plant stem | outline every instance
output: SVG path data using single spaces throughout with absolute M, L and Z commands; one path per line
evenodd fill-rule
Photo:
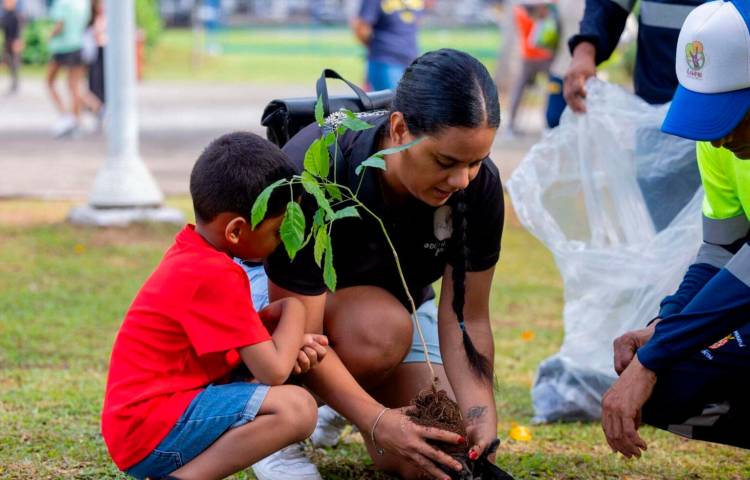
M 356 197 L 348 187 L 343 187 L 344 190 L 348 191 L 350 195 L 350 199 L 377 221 L 385 237 L 394 258 L 400 279 L 411 308 L 411 317 L 418 333 L 423 350 L 425 355 L 425 359 L 431 374 L 433 388 L 437 391 L 437 386 L 438 378 L 435 372 L 429 357 L 429 353 L 422 330 L 417 318 L 415 303 L 410 293 L 400 262 L 398 254 L 387 231 L 382 219 L 373 212 Z

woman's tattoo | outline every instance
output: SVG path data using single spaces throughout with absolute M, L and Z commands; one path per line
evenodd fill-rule
M 474 406 L 468 409 L 467 416 L 467 420 L 471 423 L 475 422 L 481 418 L 486 414 L 487 408 L 486 406 Z

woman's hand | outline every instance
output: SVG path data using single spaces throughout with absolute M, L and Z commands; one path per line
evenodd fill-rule
M 433 440 L 455 444 L 463 444 L 467 440 L 457 434 L 434 428 L 417 425 L 409 419 L 404 412 L 413 407 L 405 407 L 398 409 L 388 410 L 382 417 L 376 428 L 374 435 L 376 447 L 380 447 L 389 453 L 399 456 L 410 462 L 428 474 L 430 478 L 443 480 L 449 477 L 438 467 L 438 463 L 444 465 L 448 468 L 459 471 L 463 468 L 460 463 L 447 454 L 428 444 L 426 440 Z
M 466 427 L 470 447 L 469 454 L 469 460 L 476 460 L 483 455 L 488 448 L 491 450 L 487 452 L 488 461 L 494 464 L 495 460 L 497 444 L 492 445 L 497 438 L 497 426 L 492 422 L 479 420 L 473 422 L 468 420 Z
M 304 334 L 304 343 L 298 354 L 297 360 L 293 370 L 293 374 L 303 374 L 316 367 L 322 361 L 326 354 L 329 343 L 328 339 L 325 335 L 317 334 Z

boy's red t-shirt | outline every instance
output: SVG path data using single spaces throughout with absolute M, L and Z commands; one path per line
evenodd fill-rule
M 196 395 L 211 383 L 221 381 L 242 361 L 236 349 L 270 340 L 270 336 L 252 305 L 249 282 L 242 268 L 225 254 L 214 249 L 196 232 L 194 226 L 188 225 L 177 236 L 174 244 L 138 293 L 126 315 L 113 347 L 102 415 L 102 433 L 112 458 L 120 469 L 126 470 L 145 458 L 168 434 Z

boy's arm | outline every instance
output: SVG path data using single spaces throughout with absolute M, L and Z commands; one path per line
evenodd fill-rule
M 293 298 L 285 298 L 271 304 L 259 313 L 266 326 L 274 319 L 278 319 L 270 341 L 263 342 L 239 349 L 241 358 L 256 379 L 263 383 L 270 385 L 279 385 L 284 383 L 290 375 L 298 357 L 298 353 L 302 347 L 305 325 L 305 309 L 301 302 Z

